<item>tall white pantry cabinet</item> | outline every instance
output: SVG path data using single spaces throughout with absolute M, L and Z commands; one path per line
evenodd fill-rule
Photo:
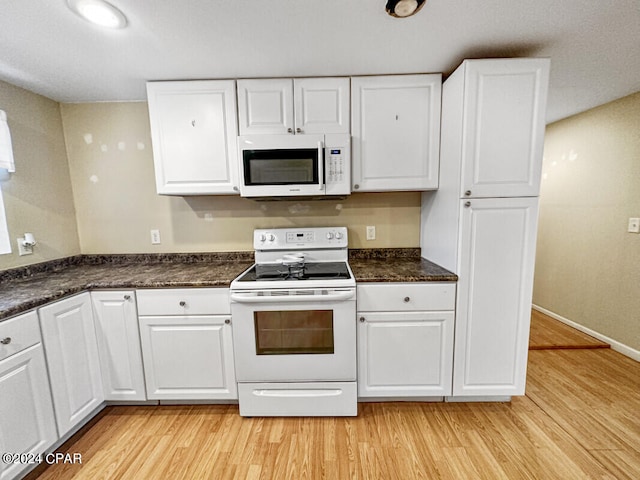
M 467 60 L 443 83 L 440 171 L 440 183 L 438 192 L 423 193 L 421 217 L 421 247 L 423 256 L 454 272 L 459 276 L 456 309 L 453 397 L 471 398 L 504 397 L 524 394 L 525 387 L 536 236 L 549 65 L 549 59 L 492 59 L 488 60 Z

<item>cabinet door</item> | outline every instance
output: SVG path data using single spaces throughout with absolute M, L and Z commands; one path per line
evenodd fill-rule
M 63 436 L 104 402 L 96 337 L 89 293 L 84 293 L 40 308 L 39 315 L 49 373 L 59 435 Z
M 473 197 L 500 197 L 535 196 L 539 194 L 549 67 L 548 59 L 465 60 L 464 107 L 464 121 L 462 141 L 462 195 Z
M 296 133 L 311 134 L 327 134 L 350 133 L 350 119 L 349 115 L 350 103 L 350 78 L 328 78 L 303 78 L 294 80 L 294 104 Z
M 360 397 L 446 396 L 451 394 L 453 350 L 453 332 L 454 312 L 388 312 L 382 313 L 358 312 L 358 393 Z
M 528 345 L 538 207 L 538 198 L 477 199 L 462 202 L 458 294 L 455 334 L 455 360 L 453 396 L 499 396 L 524 395 Z
M 214 81 L 152 82 L 147 84 L 148 101 L 156 178 L 157 192 L 161 194 L 196 195 L 201 194 L 238 194 L 237 133 L 235 81 Z
M 227 321 L 230 316 L 195 316 L 175 317 L 143 317 L 139 318 L 147 393 L 149 399 L 183 400 L 212 399 L 237 399 L 237 389 L 235 376 L 232 345 L 231 326 Z
M 42 344 L 38 342 L 0 361 L 0 452 L 41 454 L 58 439 L 48 377 L 43 352 Z M 11 464 L 0 463 L 0 480 L 15 478 L 25 465 L 19 463 Z M 37 314 L 33 312 L 15 318 L 20 321 L 31 319 L 37 324 Z M 20 342 L 20 338 L 12 338 L 12 342 Z
M 133 291 L 103 291 L 105 292 L 91 292 L 102 377 L 105 400 L 146 400 L 140 341 L 135 303 L 135 295 Z
M 441 103 L 441 74 L 427 75 L 352 77 L 352 103 L 353 191 L 429 190 L 438 188 L 440 115 Z
M 294 130 L 293 93 L 293 79 L 248 79 L 246 80 L 238 80 L 238 114 L 240 135 L 257 134 L 293 134 Z

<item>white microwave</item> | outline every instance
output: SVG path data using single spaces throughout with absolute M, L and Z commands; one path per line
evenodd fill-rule
M 301 196 L 350 195 L 351 174 L 350 149 L 350 136 L 345 134 L 310 135 L 248 135 L 238 137 L 238 143 L 240 166 L 240 195 L 246 197 L 280 197 Z

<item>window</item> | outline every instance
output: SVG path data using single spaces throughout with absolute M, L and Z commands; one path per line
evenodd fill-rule
M 8 229 L 1 186 L 0 182 L 0 254 L 6 254 L 11 253 L 11 246 Z

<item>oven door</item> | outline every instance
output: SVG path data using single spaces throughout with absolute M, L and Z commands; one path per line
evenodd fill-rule
M 239 137 L 239 155 L 241 163 L 241 175 L 240 190 L 241 196 L 252 197 L 279 196 L 320 195 L 325 194 L 324 149 L 324 139 L 322 135 L 286 136 L 281 135 L 273 136 L 245 136 Z
M 237 379 L 241 382 L 301 382 L 324 381 L 356 381 L 356 323 L 355 288 L 341 289 L 316 289 L 310 290 L 298 289 L 282 291 L 244 291 L 231 293 L 231 302 L 235 363 Z

